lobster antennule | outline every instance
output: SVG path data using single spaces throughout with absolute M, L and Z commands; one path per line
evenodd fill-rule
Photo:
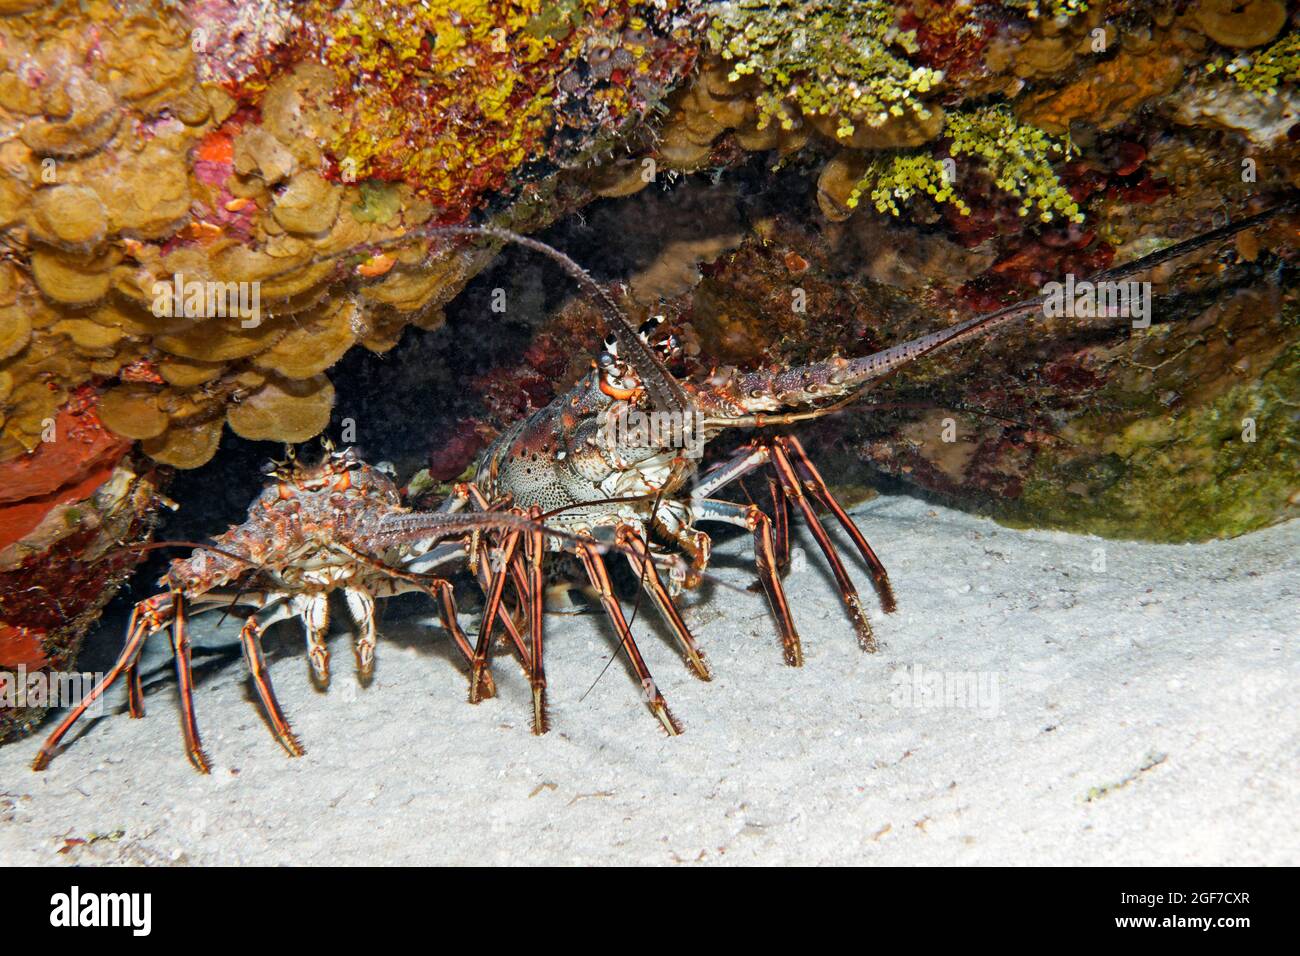
M 983 337 L 1001 326 L 1041 312 L 1049 296 L 1045 293 L 863 357 L 852 359 L 836 358 L 784 371 L 762 370 L 741 374 L 734 381 L 737 401 L 748 415 L 718 416 L 715 423 L 731 425 L 761 424 L 762 413 L 804 407 L 830 399 L 852 399 L 860 389 L 925 356 L 967 340 Z M 1087 282 L 1114 281 L 1127 278 L 1263 223 L 1281 213 L 1294 209 L 1298 201 L 1293 199 L 1260 213 L 1222 226 L 1133 261 L 1089 276 Z M 817 417 L 838 409 L 846 402 L 840 401 L 794 416 L 781 416 L 786 421 Z
M 536 529 L 537 523 L 509 512 L 458 512 L 454 513 L 436 512 L 409 512 L 384 515 L 368 532 L 359 538 L 367 543 L 382 546 L 408 541 L 424 540 L 433 541 L 472 531 L 485 530 L 510 530 L 527 531 Z

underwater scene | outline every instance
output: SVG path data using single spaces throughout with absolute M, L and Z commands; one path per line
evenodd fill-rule
M 1300 6 L 1275 0 L 156 0 L 0 0 L 0 861 L 8 865 L 1256 865 L 1300 863 L 1297 615 L 1300 581 Z

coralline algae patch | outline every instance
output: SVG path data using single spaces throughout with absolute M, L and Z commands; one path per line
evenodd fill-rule
M 594 150 L 609 148 L 620 131 L 654 108 L 666 91 L 694 63 L 694 22 L 685 3 L 633 3 L 460 0 L 428 4 L 356 0 L 348 3 L 280 5 L 298 20 L 289 40 L 254 57 L 243 82 L 228 86 L 238 97 L 289 62 L 316 60 L 329 68 L 332 79 L 320 92 L 342 115 L 327 139 L 326 151 L 337 177 L 407 182 L 448 216 L 459 219 L 514 178 L 522 166 L 546 160 L 559 165 L 578 164 Z

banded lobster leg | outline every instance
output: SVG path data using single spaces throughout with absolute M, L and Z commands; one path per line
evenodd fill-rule
M 545 698 L 546 683 L 544 667 L 543 620 L 545 598 L 543 588 L 543 559 L 546 551 L 545 532 L 540 529 L 526 533 L 524 558 L 525 586 L 523 593 L 527 608 L 527 619 L 531 642 L 531 670 L 530 679 L 533 701 L 533 733 L 544 734 L 548 728 Z M 528 514 L 532 520 L 540 522 L 541 509 L 535 505 Z
M 204 613 L 219 607 L 229 608 L 238 605 L 247 605 L 264 611 L 280 603 L 286 598 L 273 592 L 249 590 L 241 590 L 236 592 L 210 591 L 189 600 L 191 614 Z M 123 678 L 127 682 L 129 714 L 134 719 L 142 718 L 145 713 L 140 661 L 143 649 L 142 645 L 125 668 Z M 290 615 L 278 611 L 274 622 Z M 136 613 L 149 601 L 137 605 Z M 263 629 L 272 622 L 268 621 L 263 624 Z M 154 631 L 162 629 L 160 624 Z
M 671 713 L 666 701 L 653 678 L 641 654 L 615 594 L 602 556 L 596 546 L 577 544 L 576 550 L 607 614 L 619 635 L 622 646 L 642 687 L 644 699 L 669 736 L 676 736 L 682 732 L 681 727 Z
M 485 676 L 490 681 L 488 670 L 490 660 L 491 638 L 494 626 L 501 613 L 505 582 L 510 575 L 508 567 L 514 560 L 522 531 L 511 531 L 500 546 L 501 564 L 499 571 L 491 571 L 484 612 L 477 642 L 471 659 L 470 702 L 477 704 L 486 696 L 482 691 Z
M 772 464 L 785 497 L 793 501 L 800 510 L 808 526 L 831 569 L 844 605 L 856 632 L 859 643 L 864 651 L 873 652 L 878 648 L 869 622 L 862 607 L 860 597 L 835 549 L 834 545 L 802 488 L 801 483 L 792 463 L 779 439 L 771 442 L 769 446 Z
M 790 436 L 764 436 L 739 449 L 732 459 L 707 474 L 692 492 L 691 507 L 698 521 L 714 520 L 743 526 L 754 532 L 760 579 L 777 618 L 788 662 L 796 665 L 802 660 L 799 643 L 777 574 L 769 574 L 766 564 L 779 571 L 789 565 L 789 509 L 791 501 L 800 510 L 831 569 L 862 648 L 870 653 L 878 648 L 857 592 L 809 498 L 828 510 L 848 533 L 870 571 L 884 610 L 891 613 L 897 607 L 886 570 L 859 530 L 833 496 L 798 440 Z M 768 481 L 775 510 L 775 520 L 757 520 L 753 514 L 754 506 L 739 505 L 710 498 L 714 492 L 765 465 L 770 466 L 775 474 Z
M 698 498 L 691 501 L 691 524 L 713 521 L 735 525 L 750 530 L 754 539 L 756 565 L 759 578 L 776 619 L 783 646 L 786 663 L 794 667 L 802 666 L 803 658 L 801 643 L 779 574 L 777 553 L 772 531 L 772 521 L 758 506 L 709 498 Z
M 784 446 L 788 455 L 803 475 L 805 488 L 833 515 L 853 542 L 870 571 L 883 609 L 887 613 L 893 613 L 898 607 L 886 569 L 859 529 L 835 498 L 818 470 L 796 436 L 776 436 L 776 441 Z
M 543 560 L 546 552 L 545 531 L 513 532 L 506 538 L 496 559 L 487 589 L 487 601 L 476 654 L 476 668 L 487 668 L 491 628 L 499 616 L 495 610 L 500 605 L 506 579 L 520 572 L 524 579 L 521 596 L 525 604 L 532 663 L 530 678 L 533 700 L 532 732 L 540 735 L 547 732 L 548 726 L 545 697 Z M 599 547 L 578 542 L 574 547 L 641 685 L 648 705 L 667 733 L 677 736 L 681 731 L 641 654 L 617 598 Z M 671 601 L 651 563 L 649 571 L 671 609 Z M 681 621 L 681 633 L 693 650 L 694 642 Z M 523 556 L 518 555 L 518 544 L 521 534 L 524 538 Z M 534 508 L 534 521 L 541 515 L 539 509 Z M 634 558 L 634 568 L 639 568 L 639 562 Z M 695 649 L 699 665 L 704 665 Z
M 456 486 L 454 495 L 446 500 L 439 509 L 451 512 L 459 511 L 467 504 L 472 504 L 479 512 L 488 513 L 499 510 L 487 501 L 478 487 L 469 483 L 462 483 Z M 498 607 L 497 616 L 505 628 L 520 658 L 520 662 L 530 681 L 533 667 L 530 651 L 507 607 L 502 602 Z M 476 544 L 471 549 L 471 561 L 476 564 L 476 576 L 485 596 L 489 595 L 493 570 L 489 556 L 490 549 L 480 547 Z M 528 601 L 528 588 L 523 559 L 517 556 L 508 565 L 518 598 L 525 606 Z M 511 513 L 522 514 L 517 509 Z
M 128 622 L 126 639 L 123 649 L 113 667 L 67 715 L 47 738 L 33 762 L 33 769 L 38 771 L 46 768 L 63 738 L 82 716 L 128 668 L 134 668 L 146 639 L 166 627 L 172 607 L 172 594 L 168 593 L 140 602 L 133 610 Z M 144 712 L 133 709 L 137 701 L 133 700 L 132 716 L 139 716 Z
M 644 585 L 644 589 L 678 640 L 689 668 L 700 680 L 709 681 L 713 677 L 702 652 L 675 605 L 671 595 L 658 573 L 646 539 L 631 525 L 621 525 L 616 529 L 615 541 L 625 549 L 624 553 L 633 572 Z
M 259 622 L 254 614 L 245 620 L 240 632 L 240 639 L 246 663 L 270 725 L 273 735 L 290 756 L 297 757 L 305 754 L 305 750 L 293 732 L 275 696 L 261 643 L 261 636 L 265 629 L 278 621 L 291 617 L 294 613 L 288 606 L 282 605 L 265 622 Z
M 61 740 L 88 708 L 123 674 L 127 674 L 129 706 L 132 717 L 143 716 L 143 701 L 138 668 L 139 657 L 147 638 L 170 625 L 169 631 L 181 697 L 182 727 L 188 759 L 200 773 L 210 772 L 210 763 L 202 748 L 194 710 L 191 653 L 184 599 L 180 592 L 172 591 L 140 603 L 133 610 L 129 620 L 126 644 L 110 672 L 72 710 L 47 738 L 33 763 L 33 769 L 42 770 L 47 766 Z
M 339 550 L 357 562 L 364 564 L 388 578 L 393 595 L 404 593 L 423 593 L 433 600 L 444 628 L 450 633 L 459 652 L 473 668 L 475 653 L 459 623 L 453 588 L 449 581 L 439 577 L 419 574 L 395 569 L 356 549 L 343 545 L 337 545 Z M 364 631 L 357 641 L 358 672 L 364 680 L 368 679 L 373 667 L 374 632 L 373 601 L 367 594 L 350 589 L 346 592 L 349 605 Z M 480 698 L 494 697 L 497 690 L 489 672 L 480 676 Z
M 181 699 L 182 728 L 188 759 L 199 773 L 210 773 L 210 762 L 203 750 L 198 730 L 193 698 L 194 687 L 191 658 L 191 650 L 184 596 L 179 592 L 173 592 L 173 616 L 170 634 Z
M 498 607 L 497 618 L 506 629 L 508 636 L 518 655 L 521 666 L 526 676 L 530 676 L 532 671 L 531 655 L 523 635 L 511 612 L 503 601 Z M 478 558 L 477 579 L 485 597 L 490 593 L 492 575 L 491 562 L 487 549 L 481 549 Z M 526 581 L 521 565 L 521 558 L 517 553 L 510 567 L 512 580 L 518 597 L 521 602 L 526 602 Z
M 653 559 L 645 563 L 644 556 L 649 554 L 648 544 L 637 530 L 628 526 L 620 526 L 616 531 L 616 541 L 624 548 L 629 562 L 660 614 L 681 643 L 687 664 L 695 675 L 706 681 L 712 678 L 702 653 L 673 603 L 670 595 L 654 567 Z M 528 582 L 529 558 L 517 558 L 508 564 L 520 597 L 530 608 L 529 615 L 540 614 L 532 594 L 532 587 Z M 495 510 L 477 486 L 470 484 L 457 485 L 455 500 L 471 503 L 482 512 Z M 699 542 L 684 540 L 682 546 L 702 552 L 696 563 L 707 563 L 707 536 L 701 536 Z M 545 517 L 536 507 L 530 515 L 537 522 Z M 509 617 L 503 610 L 500 616 L 508 628 L 512 625 Z M 542 723 L 535 700 L 535 728 Z M 480 577 L 486 595 L 490 586 Z M 537 654 L 537 647 L 533 647 L 533 659 Z M 521 649 L 521 654 L 526 660 L 528 655 Z M 538 546 L 544 545 L 544 535 Z M 536 599 L 544 602 L 544 596 Z M 544 679 L 541 685 L 544 693 Z

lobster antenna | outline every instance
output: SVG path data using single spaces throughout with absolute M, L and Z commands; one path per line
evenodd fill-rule
M 863 381 L 878 378 L 893 372 L 899 367 L 938 350 L 968 339 L 983 336 L 997 327 L 1040 311 L 1049 297 L 1044 293 L 939 331 L 850 362 L 850 366 L 858 371 Z M 1117 267 L 1101 271 L 1087 277 L 1088 282 L 1113 281 L 1130 277 L 1249 229 L 1295 207 L 1298 200 L 1293 198 L 1263 212 L 1225 225 Z
M 1046 292 L 868 355 L 848 360 L 840 360 L 827 379 L 844 397 L 824 406 L 798 413 L 730 416 L 720 420 L 730 426 L 784 425 L 823 417 L 854 403 L 869 386 L 894 374 L 901 368 L 935 352 L 970 339 L 981 338 L 1003 325 L 1041 311 L 1048 298 Z M 1291 198 L 1264 212 L 1227 224 L 1128 263 L 1087 276 L 1089 282 L 1113 281 L 1135 275 L 1261 224 L 1296 207 L 1298 199 Z M 805 388 L 804 373 L 794 370 L 773 372 L 762 370 L 742 374 L 735 385 L 742 392 L 769 391 L 777 394 L 797 394 Z

